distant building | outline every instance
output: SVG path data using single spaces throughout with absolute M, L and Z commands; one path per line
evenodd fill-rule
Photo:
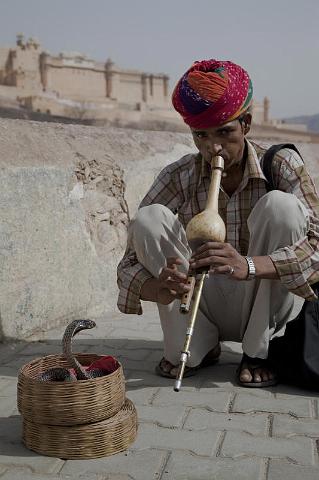
M 163 128 L 169 124 L 171 128 L 183 131 L 189 131 L 172 106 L 169 85 L 169 77 L 164 74 L 148 73 L 120 68 L 109 59 L 104 62 L 98 62 L 89 58 L 85 55 L 77 52 L 61 53 L 55 56 L 42 49 L 40 43 L 31 37 L 25 42 L 24 35 L 19 34 L 14 48 L 0 48 L 0 107 L 24 108 L 29 111 L 77 119 L 107 120 L 124 126 L 136 124 L 151 126 L 159 125 Z M 270 118 L 270 102 L 266 96 L 262 103 L 254 100 L 251 109 L 253 117 L 253 127 L 260 129 L 289 129 L 306 133 L 306 125 L 292 125 Z
M 23 35 L 18 35 L 15 48 L 0 48 L 0 97 L 15 99 L 22 105 L 32 110 L 59 115 L 71 116 L 75 114 L 91 117 L 107 117 L 110 110 L 121 108 L 139 111 L 145 109 L 153 110 L 170 109 L 170 102 L 168 87 L 169 77 L 164 74 L 146 73 L 135 70 L 120 69 L 110 59 L 105 62 L 98 62 L 76 52 L 64 53 L 54 56 L 44 51 L 36 40 L 31 38 L 25 42 Z

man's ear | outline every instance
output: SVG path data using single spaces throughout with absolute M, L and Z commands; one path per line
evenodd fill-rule
M 243 117 L 242 123 L 244 131 L 244 135 L 248 134 L 250 130 L 251 126 L 252 116 L 251 114 L 247 112 Z

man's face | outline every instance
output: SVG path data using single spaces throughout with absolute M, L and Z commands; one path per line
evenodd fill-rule
M 224 158 L 225 170 L 227 170 L 234 165 L 239 163 L 242 159 L 245 145 L 244 141 L 245 135 L 249 130 L 250 121 L 250 117 L 247 117 L 242 123 L 237 119 L 217 127 L 213 127 L 206 129 L 191 129 L 195 144 L 205 160 L 210 163 L 212 156 L 219 154 Z

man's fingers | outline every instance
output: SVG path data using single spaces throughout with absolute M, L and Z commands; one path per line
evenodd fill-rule
M 182 265 L 182 263 L 183 263 L 181 259 L 177 257 L 169 257 L 166 259 L 167 265 L 167 267 L 175 267 L 177 265 Z
M 190 263 L 194 263 L 193 262 L 207 257 L 212 258 L 213 258 L 217 261 L 221 258 L 229 258 L 229 252 L 228 252 L 224 250 L 217 250 L 209 249 L 209 250 L 202 251 L 204 252 L 198 254 L 194 254 L 192 258 L 190 259 Z
M 229 263 L 228 259 L 225 257 L 205 257 L 203 258 L 194 260 L 194 261 L 190 263 L 192 269 L 197 269 L 205 266 L 209 266 L 213 268 L 225 265 L 228 265 Z
M 166 282 L 167 288 L 181 292 L 189 291 L 191 287 L 188 284 L 176 281 L 175 281 L 172 279 L 167 279 Z
M 225 243 L 221 242 L 207 242 L 202 245 L 194 252 L 196 255 L 201 253 L 209 249 L 215 249 L 217 250 L 224 249 L 225 245 Z
M 172 268 L 164 267 L 161 272 L 159 278 L 165 280 L 163 279 L 169 278 L 169 277 L 178 281 L 185 282 L 187 279 L 187 275 Z

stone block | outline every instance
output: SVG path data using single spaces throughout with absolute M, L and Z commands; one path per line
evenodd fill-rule
M 273 436 L 289 436 L 300 435 L 307 436 L 315 438 L 319 438 L 319 420 L 317 419 L 296 418 L 290 415 L 279 415 L 275 414 L 273 420 Z
M 182 408 L 179 406 L 171 406 L 159 407 L 152 405 L 136 405 L 138 416 L 139 422 L 153 423 L 163 427 L 174 428 L 180 427 L 186 414 L 186 408 Z
M 63 464 L 63 460 L 51 457 L 42 456 L 27 449 L 22 443 L 22 420 L 20 416 L 13 416 L 0 419 L 0 466 L 6 466 L 10 470 L 14 467 L 24 467 L 32 469 L 33 473 L 49 474 L 57 473 L 61 468 Z
M 267 420 L 268 416 L 265 414 L 240 414 L 220 413 L 208 411 L 205 409 L 196 408 L 191 410 L 184 425 L 184 429 L 195 430 L 204 430 L 206 429 L 230 431 L 240 431 L 249 433 L 253 435 L 266 435 L 267 431 Z
M 127 385 L 126 392 L 126 396 L 136 405 L 150 405 L 154 397 L 154 396 L 158 389 L 156 388 L 148 387 L 137 389 L 130 390 L 130 383 L 128 380 Z
M 312 440 L 304 437 L 296 437 L 292 439 L 280 438 L 266 438 L 245 433 L 233 432 L 227 432 L 221 450 L 221 456 L 225 457 L 236 458 L 246 456 L 281 459 L 303 465 L 314 465 L 313 445 Z
M 253 412 L 266 412 L 291 414 L 298 417 L 311 417 L 311 404 L 309 399 L 305 399 L 301 397 L 285 397 L 279 398 L 272 397 L 266 398 L 262 398 L 252 393 L 239 393 L 236 397 L 232 407 L 232 412 L 246 413 Z
M 269 466 L 267 480 L 279 480 L 283 479 L 288 480 L 318 480 L 319 476 L 319 468 L 304 466 L 296 465 L 289 463 L 277 460 L 271 460 Z
M 117 477 L 122 480 L 121 476 L 128 479 L 139 480 L 148 480 L 159 477 L 158 476 L 166 459 L 167 454 L 163 451 L 151 450 L 143 451 L 129 451 L 112 456 L 98 459 L 86 460 L 70 460 L 66 461 L 61 470 L 61 475 L 65 475 L 70 474 L 75 476 L 80 474 L 84 475 L 103 474 L 103 479 L 110 480 L 117 480 Z
M 236 460 L 215 458 L 202 458 L 184 453 L 180 452 L 174 452 L 170 457 L 163 473 L 162 480 L 237 480 L 256 480 L 259 478 L 260 466 L 260 460 L 253 458 Z
M 157 449 L 162 449 L 171 450 L 178 449 L 186 450 L 194 454 L 204 456 L 211 456 L 217 448 L 217 443 L 220 436 L 220 432 L 206 431 L 190 431 L 160 427 L 155 425 L 141 424 L 139 430 L 139 434 L 131 449 L 134 450 Z
M 174 392 L 173 388 L 169 389 L 165 389 L 161 388 L 154 398 L 153 405 L 161 406 L 176 405 L 195 407 L 204 407 L 212 411 L 222 412 L 226 412 L 230 401 L 230 392 L 222 392 L 211 390 L 209 392 L 205 392 L 194 390 L 188 390 L 184 387 L 180 392 Z

